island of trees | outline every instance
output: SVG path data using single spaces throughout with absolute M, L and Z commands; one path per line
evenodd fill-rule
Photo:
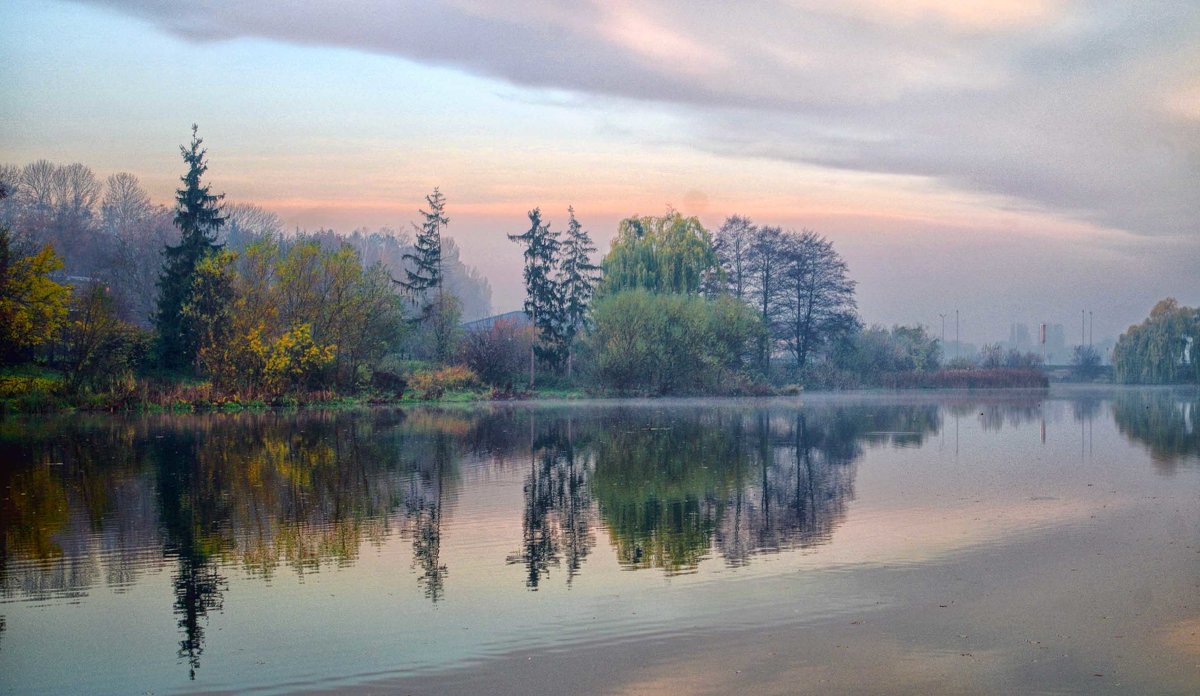
M 856 310 L 855 283 L 832 241 L 811 230 L 789 230 L 734 215 L 714 232 L 677 211 L 625 218 L 603 258 L 572 208 L 566 211 L 566 229 L 556 229 L 538 207 L 528 211 L 529 226 L 508 236 L 523 252 L 526 296 L 522 314 L 490 317 L 490 287 L 479 273 L 463 264 L 447 231 L 451 221 L 447 197 L 437 188 L 427 196 L 412 234 L 358 230 L 342 236 L 330 230 L 285 234 L 277 216 L 254 206 L 228 203 L 207 184 L 207 154 L 194 126 L 191 142 L 180 150 L 186 168 L 172 208 L 153 206 L 134 175 L 117 173 L 102 183 L 82 164 L 59 166 L 42 160 L 20 167 L 0 166 L 0 403 L 6 409 L 177 407 L 237 407 L 351 399 L 513 398 L 535 394 L 775 394 L 807 388 L 1045 386 L 1038 356 L 985 349 L 978 360 L 944 362 L 940 343 L 922 326 L 864 326 Z M 1200 382 L 1195 336 L 1200 335 L 1200 311 L 1164 299 L 1145 322 L 1123 334 L 1113 355 L 1115 377 L 1122 382 Z M 1099 358 L 1081 346 L 1075 361 L 1079 375 L 1094 374 Z

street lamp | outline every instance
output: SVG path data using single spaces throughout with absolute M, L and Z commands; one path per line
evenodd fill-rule
M 941 319 L 941 345 L 943 352 L 944 357 L 945 341 L 945 323 L 946 313 L 937 313 Z

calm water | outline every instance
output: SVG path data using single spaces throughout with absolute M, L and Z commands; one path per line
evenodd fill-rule
M 108 693 L 338 690 L 591 692 L 856 690 L 873 691 L 1196 693 L 1200 686 L 1200 398 L 1195 391 L 1114 391 L 992 395 L 814 396 L 798 400 L 527 405 L 324 414 L 12 418 L 0 421 L 0 693 Z

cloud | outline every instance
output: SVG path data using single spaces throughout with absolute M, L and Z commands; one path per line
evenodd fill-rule
M 163 30 L 200 42 L 254 36 L 292 43 L 346 47 L 455 68 L 526 87 L 564 90 L 584 97 L 648 102 L 685 120 L 687 144 L 709 152 L 793 161 L 833 168 L 927 177 L 956 189 L 995 195 L 1001 204 L 1039 208 L 1143 235 L 1196 236 L 1200 199 L 1200 5 L 1191 2 L 1104 0 L 1086 3 L 1061 0 L 849 0 L 843 3 L 795 0 L 771 3 L 559 1 L 424 0 L 420 2 L 310 0 L 276 3 L 209 0 L 182 5 L 151 0 L 84 0 L 148 20 Z

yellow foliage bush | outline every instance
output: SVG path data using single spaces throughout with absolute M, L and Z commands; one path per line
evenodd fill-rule
M 61 382 L 44 377 L 26 376 L 13 376 L 5 375 L 0 377 L 0 398 L 15 398 L 31 393 L 57 394 L 60 390 Z
M 409 382 L 410 387 L 419 394 L 421 399 L 432 399 L 441 397 L 446 391 L 453 390 L 466 389 L 477 385 L 479 381 L 475 372 L 463 365 L 454 365 L 436 369 L 419 371 L 413 374 Z
M 315 343 L 312 336 L 311 324 L 300 324 L 285 332 L 270 348 L 269 353 L 265 354 L 264 380 L 268 387 L 274 391 L 305 385 L 333 362 L 336 356 L 335 346 L 329 345 L 322 346 Z

